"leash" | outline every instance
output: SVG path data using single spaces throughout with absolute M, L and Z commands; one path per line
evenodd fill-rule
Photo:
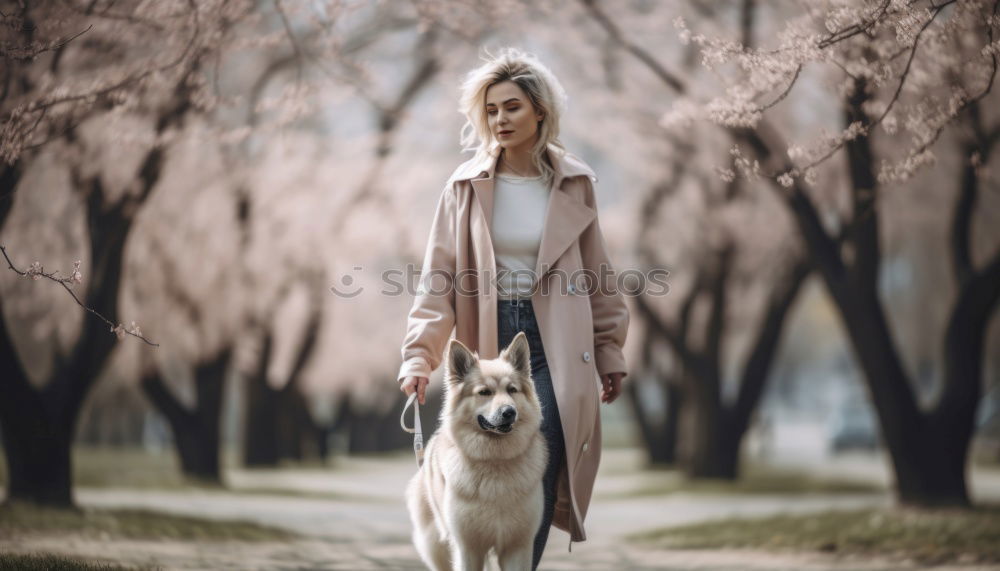
M 400 426 L 405 431 L 414 434 L 414 438 L 413 447 L 418 467 L 423 465 L 424 449 L 420 415 L 419 412 L 419 404 L 417 401 L 417 393 L 415 390 L 409 397 L 400 416 Z M 414 408 L 414 426 L 412 429 L 406 426 L 405 419 L 406 412 L 412 404 Z

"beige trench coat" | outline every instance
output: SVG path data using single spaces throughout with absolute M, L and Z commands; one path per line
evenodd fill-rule
M 598 219 L 592 181 L 598 180 L 593 171 L 579 158 L 549 146 L 549 154 L 556 172 L 545 218 L 535 275 L 539 277 L 532 301 L 556 395 L 566 446 L 566 463 L 560 479 L 553 524 L 571 534 L 571 541 L 585 541 L 584 523 L 602 451 L 599 408 L 600 375 L 626 371 L 623 350 L 630 316 L 613 274 L 600 289 L 597 281 L 602 266 L 613 272 Z M 465 162 L 450 177 L 439 199 L 425 254 L 419 288 L 409 315 L 398 381 L 410 375 L 429 377 L 441 362 L 453 328 L 455 337 L 486 360 L 499 355 L 497 314 L 496 267 L 491 235 L 494 183 L 497 158 L 495 154 Z M 590 280 L 581 270 L 593 270 Z

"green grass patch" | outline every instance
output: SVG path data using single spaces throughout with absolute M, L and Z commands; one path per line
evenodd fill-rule
M 76 445 L 72 451 L 73 486 L 78 487 L 178 490 L 195 488 L 202 489 L 221 489 L 217 484 L 186 477 L 182 472 L 175 450 L 169 449 L 159 452 L 153 452 L 133 447 L 99 447 Z M 331 470 L 331 461 L 310 460 L 303 462 L 282 461 L 274 470 L 290 468 L 302 471 L 314 470 L 320 473 Z M 240 468 L 240 454 L 226 449 L 222 454 L 223 474 L 227 469 Z M 0 448 L 0 488 L 7 483 L 6 461 Z
M 48 554 L 22 554 L 0 553 L 0 571 L 12 570 L 25 571 L 112 571 L 158 569 L 155 567 L 126 567 L 108 563 L 91 562 L 64 556 Z
M 148 489 L 179 489 L 194 486 L 200 486 L 199 482 L 186 479 L 181 472 L 176 456 L 172 451 L 153 453 L 137 448 L 74 447 L 72 453 L 72 466 L 74 486 L 89 487 L 122 487 Z M 7 481 L 6 461 L 0 459 L 0 485 L 5 485 Z
M 16 534 L 41 533 L 71 533 L 88 537 L 126 539 L 160 539 L 189 541 L 208 540 L 261 541 L 280 541 L 298 538 L 297 534 L 281 529 L 270 527 L 247 521 L 206 519 L 140 510 L 120 509 L 111 510 L 95 509 L 68 510 L 40 507 L 28 504 L 15 503 L 0 507 L 0 538 Z
M 139 449 L 129 448 L 91 448 L 75 447 L 73 451 L 73 470 L 74 486 L 103 488 L 110 487 L 122 487 L 148 489 L 179 489 L 191 486 L 200 486 L 200 482 L 185 478 L 180 468 L 176 455 L 171 451 L 152 453 Z
M 772 550 L 819 551 L 848 555 L 879 556 L 909 559 L 925 564 L 958 563 L 1000 563 L 1000 506 L 967 510 L 923 510 L 907 509 L 844 511 L 832 511 L 806 515 L 781 515 L 764 518 L 724 520 L 670 528 L 629 536 L 629 541 L 663 548 L 688 549 L 746 548 Z
M 884 487 L 875 483 L 855 480 L 822 478 L 796 471 L 765 466 L 749 464 L 744 468 L 740 478 L 734 481 L 718 479 L 690 479 L 676 469 L 666 469 L 660 470 L 661 477 L 651 477 L 648 481 L 629 490 L 604 496 L 608 498 L 622 498 L 667 495 L 677 493 L 750 494 L 802 494 L 825 493 L 831 494 L 844 493 L 877 493 L 885 491 Z

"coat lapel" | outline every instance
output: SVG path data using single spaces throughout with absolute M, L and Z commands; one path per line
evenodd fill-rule
M 564 179 L 574 176 L 584 175 L 596 180 L 596 176 L 586 164 L 571 155 L 565 154 L 550 145 L 548 154 L 556 171 L 547 206 L 536 266 L 536 276 L 540 279 L 543 274 L 551 269 L 555 262 L 567 249 L 579 235 L 596 218 L 597 212 L 577 197 L 571 195 L 562 188 Z M 471 164 L 464 171 L 464 178 L 469 178 L 479 204 L 478 214 L 479 220 L 470 221 L 472 229 L 479 236 L 485 237 L 487 243 L 478 248 L 484 254 L 481 264 L 490 266 L 480 268 L 492 271 L 491 275 L 496 275 L 495 258 L 492 242 L 492 224 L 495 189 L 495 174 L 499 153 L 494 152 Z
M 491 240 L 492 245 L 492 216 L 494 204 L 494 197 L 495 181 L 492 173 L 487 173 L 486 177 L 473 179 L 471 182 L 480 206 L 480 213 L 483 218 L 484 227 L 488 230 L 487 235 Z
M 557 186 L 550 193 L 536 266 L 535 275 L 539 277 L 550 270 L 555 262 L 569 247 L 596 216 L 596 211 Z

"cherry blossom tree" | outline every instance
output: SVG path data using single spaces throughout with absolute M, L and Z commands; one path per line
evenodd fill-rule
M 671 291 L 684 293 L 675 318 L 665 319 L 646 296 L 636 296 L 636 303 L 651 337 L 667 342 L 679 358 L 678 384 L 682 392 L 681 406 L 688 409 L 693 420 L 685 429 L 689 450 L 682 462 L 689 476 L 733 479 L 738 477 L 741 443 L 762 395 L 779 344 L 784 324 L 810 268 L 809 261 L 794 243 L 789 248 L 777 222 L 762 224 L 773 204 L 753 204 L 739 178 L 712 188 L 699 179 L 695 190 L 683 180 L 686 166 L 692 159 L 690 153 L 708 151 L 689 147 L 687 153 L 679 147 L 672 158 L 676 177 L 661 184 L 644 205 L 639 246 L 641 257 L 650 267 L 663 266 L 662 254 L 672 248 L 652 236 L 665 234 L 650 228 L 656 223 L 672 229 L 681 224 L 678 216 L 655 216 L 662 211 L 658 204 L 669 194 L 692 191 L 708 197 L 700 214 L 702 230 L 679 255 L 695 272 L 686 291 L 678 287 Z M 723 354 L 726 346 L 733 347 L 733 331 L 751 331 L 741 366 L 732 374 L 726 364 L 735 360 Z M 728 396 L 726 376 L 736 376 L 734 396 Z M 674 207 L 681 217 L 692 216 L 698 209 Z M 744 307 L 756 307 L 756 315 L 739 315 Z M 755 294 L 754 289 L 767 292 L 763 295 Z M 703 306 L 699 319 L 698 304 Z
M 640 173 L 643 193 L 634 203 L 636 263 L 642 268 L 671 268 L 671 295 L 661 300 L 646 296 L 635 296 L 635 312 L 643 324 L 636 337 L 643 350 L 636 353 L 635 410 L 642 435 L 669 451 L 680 437 L 681 461 L 691 476 L 737 478 L 741 443 L 763 393 L 784 324 L 809 268 L 801 250 L 782 233 L 791 227 L 789 219 L 768 220 L 774 206 L 756 192 L 756 184 L 734 179 L 721 183 L 712 173 L 712 164 L 727 155 L 733 136 L 708 130 L 665 131 L 656 125 L 663 108 L 660 101 L 647 95 L 666 85 L 670 88 L 700 79 L 695 51 L 657 35 L 654 23 L 680 11 L 674 6 L 617 11 L 613 20 L 597 2 L 578 2 L 567 5 L 582 14 L 590 37 L 579 40 L 596 43 L 593 34 L 610 38 L 599 51 L 611 92 L 625 102 L 627 112 L 608 113 L 610 121 L 635 114 L 636 122 L 617 126 L 635 132 L 630 134 L 613 133 L 614 146 L 646 154 L 641 161 L 611 153 L 622 169 Z M 668 54 L 678 71 L 672 75 L 634 43 L 637 36 L 646 39 Z M 585 117 L 595 122 L 610 102 L 604 101 Z M 596 130 L 603 135 L 616 127 L 603 122 Z M 642 402 L 656 393 L 665 401 L 661 403 Z M 657 415 L 656 426 L 651 425 L 652 410 L 670 412 Z M 636 55 L 641 66 L 632 66 L 629 54 Z M 693 420 L 677 427 L 680 415 Z M 651 458 L 663 459 L 659 450 L 651 450 Z M 674 353 L 675 359 L 663 359 L 663 352 Z M 647 377 L 658 379 L 656 390 Z
M 1000 129 L 987 101 L 997 101 L 992 89 L 997 69 L 997 1 L 885 2 L 838 2 L 806 7 L 774 35 L 774 44 L 751 49 L 734 40 L 707 34 L 681 20 L 676 21 L 681 38 L 702 47 L 703 62 L 724 78 L 723 93 L 703 100 L 691 95 L 681 81 L 674 88 L 683 95 L 664 119 L 671 125 L 707 118 L 733 133 L 738 140 L 732 165 L 721 169 L 726 178 L 738 176 L 768 181 L 793 215 L 812 258 L 837 307 L 865 375 L 895 470 L 898 497 L 903 503 L 925 505 L 969 505 L 965 474 L 974 415 L 981 393 L 984 334 L 1000 296 L 1000 251 L 986 256 L 973 256 L 971 222 Z M 951 127 L 962 158 L 952 215 L 950 246 L 956 296 L 942 341 L 944 372 L 938 396 L 931 404 L 920 405 L 909 373 L 904 368 L 878 289 L 882 260 L 880 195 L 931 165 L 943 136 Z M 792 144 L 787 143 L 780 127 L 768 118 L 802 85 L 802 75 L 818 68 L 836 78 L 833 91 L 842 118 L 838 129 Z M 840 156 L 847 162 L 847 201 L 823 200 L 841 189 L 824 183 L 817 167 Z
M 125 245 L 136 216 L 161 178 L 168 145 L 191 112 L 207 108 L 211 103 L 201 69 L 212 60 L 234 22 L 247 14 L 248 3 L 222 1 L 107 4 L 63 2 L 40 5 L 25 2 L 4 3 L 3 93 L 0 97 L 0 154 L 2 158 L 0 224 L 9 218 L 21 181 L 35 169 L 51 168 L 54 159 L 80 204 L 86 227 L 88 263 L 82 267 L 87 292 L 80 299 L 91 312 L 84 316 L 76 336 L 68 347 L 57 347 L 47 378 L 34 383 L 16 345 L 13 320 L 5 320 L 0 328 L 0 387 L 5 395 L 0 404 L 0 418 L 9 473 L 7 499 L 64 506 L 72 504 L 70 446 L 81 404 L 104 368 L 123 330 L 109 331 L 106 322 L 117 323 Z M 139 138 L 123 159 L 109 165 L 101 155 L 112 132 L 98 127 L 109 118 L 140 117 Z M 18 259 L 24 245 L 13 245 L 11 257 Z M 4 295 L 3 311 L 15 312 Z

